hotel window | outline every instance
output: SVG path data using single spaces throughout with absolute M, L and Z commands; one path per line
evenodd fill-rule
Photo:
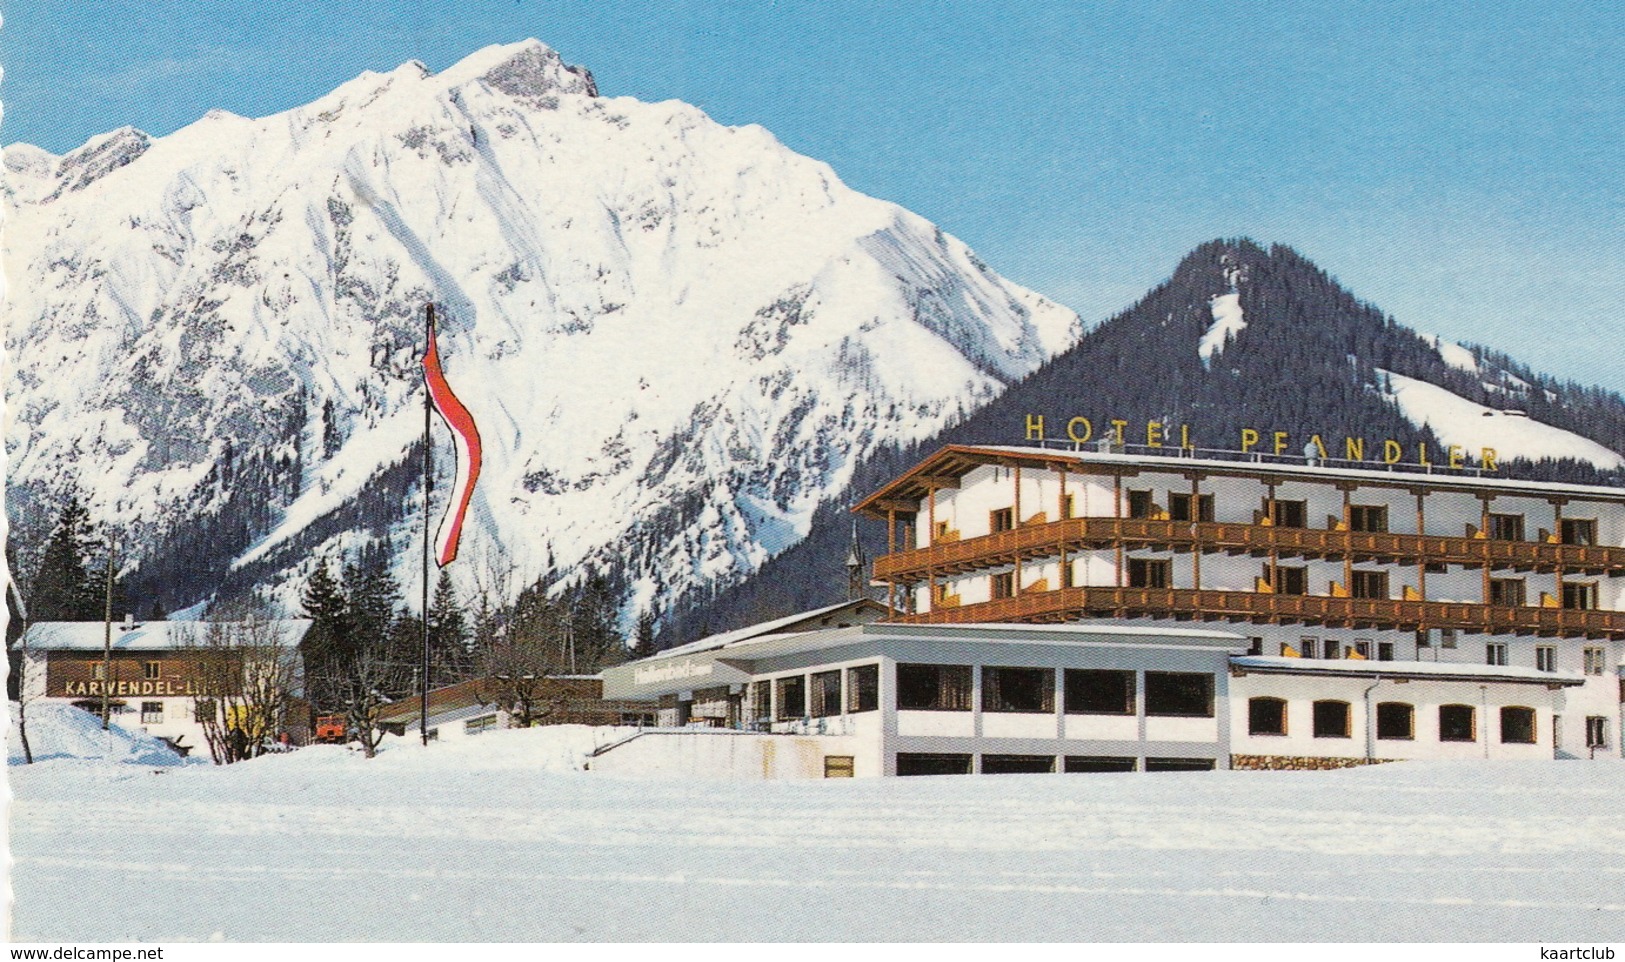
M 1148 490 L 1129 490 L 1128 495 L 1128 517 L 1136 519 L 1148 519 L 1152 517 L 1155 509 L 1153 498 L 1153 492 Z
M 143 662 L 143 677 L 147 680 L 155 680 L 160 678 L 160 663 L 156 661 Z
M 1335 638 L 1326 638 L 1322 645 L 1321 657 L 1325 659 L 1334 660 L 1341 658 L 1340 649 L 1341 647 Z
M 464 724 L 465 734 L 471 736 L 480 734 L 484 732 L 496 729 L 498 718 L 496 714 L 489 714 L 466 720 Z
M 1249 636 L 1249 646 L 1248 655 L 1257 656 L 1263 654 L 1264 639 L 1260 636 Z
M 1300 528 L 1307 527 L 1307 502 L 1300 500 L 1274 500 L 1271 504 L 1270 516 L 1274 525 L 1279 527 Z
M 1334 700 L 1324 700 L 1313 703 L 1313 735 L 1317 738 L 1351 738 L 1351 707 L 1349 702 Z
M 1064 711 L 1069 714 L 1130 715 L 1135 714 L 1135 674 L 1131 671 L 1080 669 L 1067 669 L 1064 674 Z
M 990 594 L 992 599 L 1006 599 L 1014 596 L 1014 572 L 1005 572 L 1004 573 L 991 575 L 990 580 L 991 585 Z
M 1536 668 L 1541 671 L 1552 672 L 1556 670 L 1556 646 L 1537 646 L 1535 652 Z
M 839 715 L 841 711 L 841 671 L 833 670 L 811 674 L 811 713 L 813 717 L 825 717 Z
M 1195 512 L 1192 511 L 1193 496 L 1188 493 L 1175 493 L 1170 495 L 1169 514 L 1171 520 L 1187 522 L 1212 522 L 1214 518 L 1214 496 L 1210 494 L 1203 494 L 1195 496 Z
M 1586 746 L 1591 749 L 1608 747 L 1607 735 L 1608 721 L 1607 716 L 1587 716 L 1586 721 Z
M 972 756 L 967 754 L 905 753 L 899 753 L 896 758 L 896 775 L 901 776 L 962 775 L 971 773 Z
M 1351 597 L 1366 599 L 1389 599 L 1388 573 L 1384 571 L 1363 571 L 1357 570 L 1352 573 L 1350 588 Z
M 1522 515 L 1514 514 L 1490 514 L 1489 521 L 1488 537 L 1495 540 L 1514 541 L 1524 540 L 1524 519 Z
M 92 679 L 98 681 L 106 680 L 106 665 L 101 662 L 97 662 L 92 665 Z
M 1596 544 L 1596 521 L 1592 519 L 1562 519 L 1560 526 L 1560 539 L 1563 544 L 1589 546 Z
M 987 712 L 1036 713 L 1054 713 L 1054 670 L 1046 668 L 983 667 L 982 708 Z
M 983 754 L 981 761 L 981 773 L 986 774 L 1030 774 L 1053 773 L 1055 769 L 1055 757 L 1050 755 L 1009 755 Z
M 1414 710 L 1412 705 L 1406 703 L 1384 702 L 1377 705 L 1377 738 L 1384 740 L 1412 740 L 1414 736 Z
M 1249 700 L 1249 734 L 1257 736 L 1285 736 L 1287 732 L 1287 703 L 1282 699 L 1270 697 L 1256 697 Z
M 972 671 L 969 665 L 940 665 L 900 664 L 897 668 L 898 683 L 897 706 L 901 710 L 969 711 L 971 707 Z
M 1532 744 L 1536 743 L 1535 712 L 1532 708 L 1507 706 L 1500 710 L 1501 731 L 1500 742 L 1510 744 Z
M 1453 649 L 1457 647 L 1458 634 L 1457 629 L 1451 628 L 1442 628 L 1440 631 L 1440 647 L 1448 649 Z
M 159 702 L 141 702 L 141 724 L 158 724 L 163 722 L 163 704 Z
M 854 713 L 877 710 L 879 706 L 879 665 L 866 665 L 847 669 L 847 687 L 848 711 Z
M 1489 600 L 1492 605 L 1505 606 L 1524 606 L 1526 602 L 1526 583 L 1523 579 L 1503 578 L 1492 578 L 1489 583 L 1490 587 L 1490 596 Z
M 1275 569 L 1277 577 L 1274 587 L 1276 593 L 1287 595 L 1304 595 L 1308 593 L 1307 567 L 1297 566 L 1277 566 Z M 1268 566 L 1266 566 L 1266 579 L 1268 576 Z
M 1171 562 L 1166 560 L 1130 558 L 1128 562 L 1128 586 L 1138 588 L 1167 588 L 1170 582 Z
M 850 778 L 855 776 L 855 756 L 824 756 L 824 778 Z
M 1475 709 L 1468 705 L 1453 704 L 1439 706 L 1439 740 L 1447 742 L 1476 742 L 1476 726 Z
M 1209 673 L 1145 672 L 1145 708 L 1147 716 L 1192 717 L 1214 717 L 1214 677 Z
M 1319 658 L 1319 643 L 1318 638 L 1311 636 L 1305 636 L 1300 638 L 1298 645 L 1298 650 L 1301 657 L 1308 659 Z M 1331 644 L 1329 638 L 1327 643 Z
M 1174 772 L 1197 771 L 1210 771 L 1215 769 L 1215 763 L 1214 759 L 1192 758 L 1146 758 L 1145 768 L 1146 772 Z
M 1362 639 L 1354 642 L 1353 648 L 1356 653 L 1362 659 L 1370 659 L 1372 655 L 1371 648 L 1371 641 Z
M 1112 756 L 1066 756 L 1064 760 L 1064 771 L 1068 773 L 1091 773 L 1134 772 L 1137 768 L 1136 759 L 1132 757 Z
M 1395 646 L 1393 642 L 1389 641 L 1379 641 L 1377 647 L 1377 660 L 1382 661 L 1393 661 L 1395 658 Z
M 1584 673 L 1588 675 L 1602 675 L 1605 671 L 1606 652 L 1604 648 L 1598 647 L 1588 647 L 1583 650 L 1583 663 Z
M 797 675 L 776 680 L 778 705 L 776 719 L 780 721 L 795 720 L 807 716 L 807 689 L 805 676 Z
M 1013 508 L 1003 508 L 990 512 L 990 525 L 989 529 L 991 533 L 998 533 L 1012 530 L 1015 526 Z
M 1595 582 L 1571 582 L 1565 581 L 1562 585 L 1562 607 L 1571 610 L 1594 610 L 1597 606 L 1597 586 Z
M 1485 663 L 1492 666 L 1505 666 L 1508 662 L 1507 644 L 1503 643 L 1488 643 L 1485 647 L 1486 654 Z
M 1373 506 L 1353 505 L 1350 509 L 1350 527 L 1352 531 L 1361 532 L 1388 532 L 1388 510 L 1386 506 Z

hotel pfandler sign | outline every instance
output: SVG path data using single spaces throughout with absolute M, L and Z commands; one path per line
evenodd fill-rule
M 1392 465 L 1403 464 L 1464 470 L 1498 471 L 1498 454 L 1493 447 L 1479 447 L 1474 451 L 1459 443 L 1431 449 L 1425 442 L 1419 442 L 1413 453 L 1397 440 L 1392 438 L 1372 439 L 1316 433 L 1295 438 L 1289 432 L 1243 428 L 1235 440 L 1237 447 L 1228 449 L 1240 453 Z M 1118 419 L 1104 419 L 1098 422 L 1086 416 L 1049 420 L 1045 415 L 1027 414 L 1024 427 L 1026 441 L 1068 441 L 1076 443 L 1104 440 L 1116 445 L 1196 451 L 1195 432 L 1191 424 L 1175 424 L 1152 420 L 1141 423 Z M 1415 460 L 1405 461 L 1407 453 L 1415 455 Z

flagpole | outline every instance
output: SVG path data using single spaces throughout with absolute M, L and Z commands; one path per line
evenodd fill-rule
M 431 393 L 426 370 L 424 384 L 423 520 L 422 594 L 421 615 L 423 634 L 420 679 L 420 736 L 424 747 L 428 744 L 427 724 L 430 657 L 428 618 L 429 614 L 430 530 L 430 490 L 432 475 L 431 413 Z M 434 350 L 434 306 L 430 302 L 426 307 L 426 352 Z

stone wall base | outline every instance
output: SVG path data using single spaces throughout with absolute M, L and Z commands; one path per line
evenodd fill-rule
M 1393 760 L 1338 757 L 1319 757 L 1264 755 L 1243 755 L 1233 754 L 1230 759 L 1232 770 L 1329 770 L 1384 763 Z

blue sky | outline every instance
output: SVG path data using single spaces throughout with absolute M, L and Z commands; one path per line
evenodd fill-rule
M 1203 239 L 1239 236 L 1294 245 L 1365 298 L 1417 329 L 1490 344 L 1553 374 L 1625 390 L 1625 29 L 1612 3 L 1099 2 L 699 2 L 636 0 L 417 2 L 32 0 L 8 5 L 0 40 L 5 114 L 0 142 L 28 141 L 59 152 L 121 124 L 166 134 L 216 106 L 253 117 L 299 105 L 365 69 L 386 70 L 412 58 L 439 70 L 481 46 L 535 36 L 593 71 L 604 94 L 691 101 L 725 124 L 760 123 L 796 150 L 829 162 L 851 186 L 910 207 L 970 243 L 993 267 L 1097 320 L 1131 303 Z

